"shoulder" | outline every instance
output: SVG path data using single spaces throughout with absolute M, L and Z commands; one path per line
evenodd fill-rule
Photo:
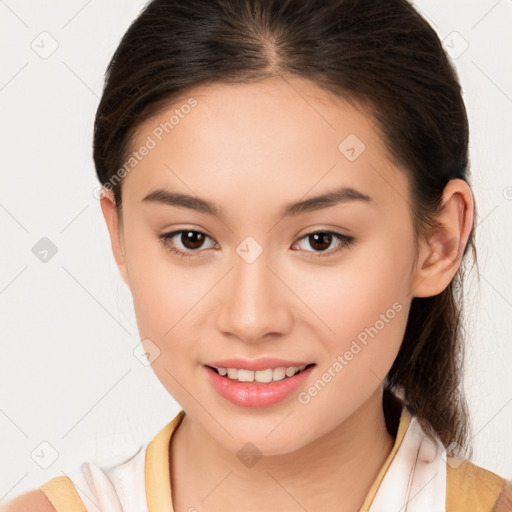
M 507 482 L 502 492 L 499 496 L 497 501 L 495 507 L 492 512 L 508 512 L 512 511 L 512 482 L 508 481 Z
M 448 457 L 446 468 L 447 472 L 446 505 L 447 512 L 464 512 L 468 510 L 475 510 L 475 512 L 510 512 L 512 508 L 512 490 L 511 483 L 502 477 L 471 462 L 453 457 Z
M 69 477 L 65 476 L 58 476 L 51 479 L 39 487 L 20 495 L 0 506 L 0 512 L 86 512 L 86 509 L 73 483 Z
M 18 496 L 6 503 L 0 506 L 0 512 L 30 512 L 34 511 L 41 512 L 56 512 L 56 510 L 49 500 L 45 493 L 40 489 L 34 489 Z

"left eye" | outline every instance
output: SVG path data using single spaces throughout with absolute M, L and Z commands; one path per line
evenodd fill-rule
M 316 244 L 323 254 L 314 254 L 319 257 L 329 256 L 342 250 L 354 242 L 354 237 L 335 232 L 319 230 L 305 235 L 298 240 L 306 240 L 313 248 Z M 334 249 L 326 252 L 326 247 L 329 247 L 335 239 L 339 242 L 338 246 Z
M 181 257 L 186 257 L 191 258 L 201 247 L 206 239 L 214 240 L 204 233 L 194 230 L 178 230 L 170 233 L 159 235 L 164 246 L 173 253 Z M 305 235 L 298 240 L 306 240 L 314 249 L 316 247 L 320 252 L 326 254 L 315 254 L 315 256 L 329 256 L 340 251 L 355 241 L 354 237 L 335 232 L 319 230 Z M 335 239 L 339 242 L 338 246 L 333 250 L 326 251 Z M 182 247 L 177 247 L 175 242 L 171 241 L 176 237 L 181 243 Z M 315 251 L 306 251 L 307 252 L 317 252 Z

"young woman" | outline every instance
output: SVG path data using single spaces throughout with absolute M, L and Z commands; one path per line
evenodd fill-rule
M 367 0 L 153 0 L 130 26 L 110 63 L 95 123 L 94 160 L 102 189 L 101 206 L 111 238 L 113 254 L 133 297 L 141 340 L 159 380 L 183 408 L 152 441 L 114 468 L 85 463 L 71 476 L 56 477 L 9 504 L 5 510 L 198 512 L 279 510 L 286 511 L 512 511 L 512 488 L 506 479 L 469 462 L 468 411 L 461 385 L 463 342 L 460 326 L 464 267 L 474 250 L 473 231 L 475 211 L 468 170 L 468 123 L 458 79 L 433 29 L 406 0 L 371 1 Z

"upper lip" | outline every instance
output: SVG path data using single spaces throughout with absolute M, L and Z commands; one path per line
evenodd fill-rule
M 286 360 L 270 357 L 265 357 L 258 359 L 252 360 L 241 358 L 231 358 L 223 360 L 214 361 L 206 363 L 206 366 L 209 366 L 217 368 L 231 368 L 251 370 L 253 371 L 264 370 L 270 368 L 272 369 L 280 367 L 296 367 L 305 366 L 309 364 L 314 364 L 310 361 L 298 361 Z

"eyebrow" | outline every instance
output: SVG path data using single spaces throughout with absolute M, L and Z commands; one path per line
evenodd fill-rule
M 281 210 L 280 217 L 293 216 L 300 214 L 312 212 L 344 203 L 356 201 L 371 202 L 372 200 L 369 196 L 350 187 L 342 187 L 322 194 L 314 197 L 285 205 Z M 194 210 L 203 213 L 213 215 L 217 217 L 222 217 L 222 211 L 217 205 L 201 198 L 181 193 L 174 192 L 159 188 L 151 192 L 142 199 L 142 202 L 152 202 Z

